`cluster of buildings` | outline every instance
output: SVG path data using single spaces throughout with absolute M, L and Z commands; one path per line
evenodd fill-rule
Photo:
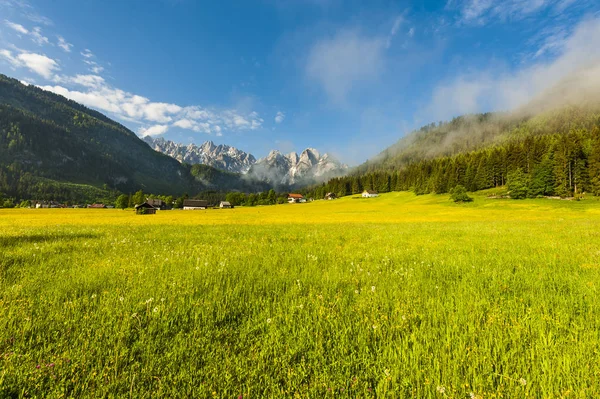
M 171 205 L 166 203 L 160 199 L 147 198 L 143 204 L 139 204 L 134 207 L 137 214 L 154 214 L 159 210 L 169 210 Z M 79 208 L 100 209 L 113 208 L 115 207 L 99 203 L 84 205 L 74 205 L 68 206 L 59 202 L 53 201 L 39 201 L 34 204 L 36 209 L 43 208 Z M 183 210 L 205 210 L 211 207 L 207 200 L 191 199 L 187 199 L 183 201 Z M 302 194 L 290 193 L 287 197 L 287 203 L 306 203 L 307 199 Z M 362 198 L 371 198 L 380 196 L 377 191 L 369 190 L 365 190 L 362 194 Z M 221 201 L 218 208 L 229 209 L 234 207 L 229 201 Z M 325 195 L 325 200 L 332 200 L 337 199 L 337 194 L 330 192 Z M 308 201 L 312 201 L 311 197 Z
M 73 208 L 80 208 L 103 209 L 107 209 L 114 208 L 114 206 L 102 204 L 101 203 L 87 204 L 66 205 L 57 201 L 37 201 L 31 206 L 37 209 Z

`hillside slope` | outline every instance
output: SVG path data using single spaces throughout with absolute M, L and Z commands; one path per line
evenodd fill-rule
M 3 191 L 24 191 L 14 179 L 21 180 L 25 175 L 94 186 L 106 186 L 125 192 L 140 189 L 156 192 L 182 192 L 189 188 L 190 180 L 186 171 L 176 160 L 154 151 L 131 131 L 101 114 L 65 98 L 32 86 L 26 86 L 13 79 L 0 75 L 0 157 L 2 166 L 12 174 L 13 181 L 3 180 Z

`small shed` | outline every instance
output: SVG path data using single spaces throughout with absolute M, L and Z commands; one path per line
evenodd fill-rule
M 233 208 L 233 207 L 230 202 L 226 201 L 221 201 L 219 205 L 220 208 L 224 208 L 229 209 Z
M 106 205 L 99 203 L 101 204 L 92 204 L 87 206 L 87 208 L 96 209 L 105 209 L 106 207 Z
M 208 201 L 204 200 L 186 199 L 183 203 L 183 210 L 203 210 L 208 209 L 209 205 Z
M 156 208 L 147 202 L 146 202 L 142 204 L 135 205 L 135 210 L 136 214 L 156 214 L 157 208 Z
M 325 199 L 328 200 L 332 200 L 337 199 L 337 195 L 335 193 L 331 192 L 330 192 L 326 194 Z
M 365 198 L 369 198 L 378 197 L 379 195 L 377 191 L 371 190 L 366 190 L 362 193 L 362 197 Z

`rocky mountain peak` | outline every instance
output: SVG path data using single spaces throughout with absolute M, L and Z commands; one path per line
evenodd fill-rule
M 258 160 L 252 155 L 227 145 L 216 145 L 211 141 L 207 141 L 200 145 L 192 144 L 185 145 L 172 142 L 161 137 L 157 138 L 145 137 L 144 141 L 154 149 L 176 159 L 180 162 L 205 164 L 220 169 L 232 172 L 248 174 L 255 178 L 265 181 L 278 186 L 287 186 L 297 184 L 309 184 L 342 174 L 347 170 L 347 166 L 342 164 L 327 154 L 321 155 L 319 151 L 313 148 L 307 148 L 298 155 L 295 151 L 285 155 L 277 150 L 273 150 L 265 157 Z

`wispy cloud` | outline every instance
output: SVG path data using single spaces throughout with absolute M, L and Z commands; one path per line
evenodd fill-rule
M 30 34 L 33 42 L 41 46 L 48 44 L 49 44 L 49 39 L 46 37 L 42 35 L 40 27 L 34 27 Z
M 404 21 L 404 20 L 403 16 L 398 16 L 394 21 L 393 25 L 388 35 L 386 42 L 386 48 L 390 47 L 392 43 L 392 40 L 397 33 Z
M 72 49 L 73 45 L 69 43 L 61 36 L 57 36 L 58 42 L 58 46 L 66 52 L 69 53 L 71 52 L 71 47 Z
M 482 25 L 494 19 L 505 20 L 520 20 L 540 11 L 551 8 L 557 12 L 561 12 L 573 3 L 573 0 L 461 0 L 448 0 L 446 9 L 457 9 L 459 12 L 459 23 L 468 24 Z
M 5 25 L 17 32 L 25 35 L 29 33 L 29 32 L 23 25 L 6 20 L 5 21 Z
M 562 40 L 555 47 L 560 50 L 558 56 L 549 61 L 540 60 L 514 71 L 501 71 L 490 69 L 459 76 L 447 83 L 441 84 L 434 90 L 432 100 L 426 111 L 428 119 L 441 120 L 463 114 L 493 110 L 510 110 L 526 104 L 541 93 L 556 86 L 562 79 L 576 77 L 571 86 L 581 93 L 600 92 L 600 49 L 597 44 L 597 40 L 600 35 L 600 18 L 580 23 L 571 35 Z M 552 96 L 557 101 L 570 101 L 565 94 Z
M 80 53 L 84 58 L 89 59 L 94 57 L 94 54 L 88 49 L 83 49 L 85 50 Z
M 283 122 L 285 118 L 285 114 L 283 112 L 279 111 L 278 111 L 274 119 L 275 123 L 279 124 Z
M 22 25 L 5 19 L 5 25 L 17 32 L 17 33 L 28 36 L 35 43 L 41 46 L 49 44 L 49 39 L 43 35 L 40 27 L 35 27 L 31 30 L 29 30 Z
M 23 0 L 0 0 L 0 6 L 7 9 L 11 9 L 15 10 L 23 17 L 34 23 L 49 26 L 53 25 L 53 21 L 44 16 L 39 15 L 33 7 L 27 1 Z
M 334 103 L 341 104 L 345 102 L 347 96 L 351 90 L 361 83 L 375 78 L 384 68 L 384 52 L 386 44 L 386 38 L 367 36 L 356 30 L 343 30 L 331 37 L 323 39 L 314 44 L 309 52 L 306 68 L 307 76 L 321 85 L 329 97 Z

